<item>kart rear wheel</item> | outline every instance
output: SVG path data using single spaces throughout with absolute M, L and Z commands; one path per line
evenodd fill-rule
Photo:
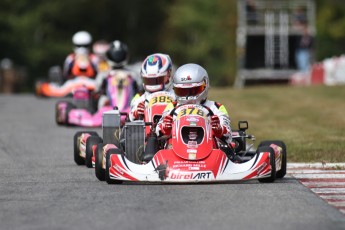
M 66 119 L 64 122 L 60 121 L 60 112 L 59 105 L 62 104 L 66 103 L 66 104 L 70 102 L 66 101 L 58 101 L 55 106 L 55 121 L 57 125 L 64 125 L 66 121 Z
M 102 138 L 100 138 L 97 134 L 97 136 L 90 134 L 93 135 L 89 137 L 86 142 L 86 146 L 85 153 L 86 153 L 85 160 L 86 167 L 91 168 L 93 167 L 92 162 L 93 151 L 92 147 L 97 144 L 102 143 Z
M 124 152 L 120 149 L 109 149 L 106 154 L 106 166 L 105 175 L 105 179 L 108 184 L 120 184 L 124 181 L 118 180 L 111 179 L 109 173 L 111 165 L 110 159 L 111 155 L 124 155 Z
M 276 177 L 275 157 L 275 155 L 274 151 L 271 147 L 267 146 L 261 146 L 263 147 L 259 147 L 257 151 L 260 152 L 269 152 L 270 154 L 269 153 L 270 160 L 271 172 L 269 177 L 257 179 L 262 183 L 271 183 L 275 181 Z
M 100 144 L 97 144 L 95 155 L 95 174 L 97 178 L 101 181 L 104 181 L 105 179 L 105 169 L 102 168 L 103 152 L 103 147 L 107 144 L 103 143 L 98 143 Z
M 85 132 L 80 131 L 78 132 L 76 132 L 74 136 L 74 145 L 73 143 L 74 149 L 74 160 L 77 165 L 81 165 L 85 164 L 85 159 L 80 156 L 79 148 L 80 142 L 79 137 L 80 139 L 81 134 Z
M 271 146 L 269 145 L 273 144 L 277 145 L 282 148 L 282 156 L 281 169 L 277 171 L 276 177 L 278 178 L 282 178 L 286 175 L 287 167 L 287 150 L 286 146 L 284 142 L 279 140 L 275 140 L 271 141 L 264 141 L 259 144 L 259 147 L 266 146 Z

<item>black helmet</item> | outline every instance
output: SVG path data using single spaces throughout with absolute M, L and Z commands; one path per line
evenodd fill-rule
M 128 48 L 126 44 L 118 40 L 116 40 L 111 43 L 110 47 L 106 53 L 106 57 L 107 57 L 111 66 L 115 68 L 120 68 L 126 65 L 128 61 L 129 57 L 129 55 Z

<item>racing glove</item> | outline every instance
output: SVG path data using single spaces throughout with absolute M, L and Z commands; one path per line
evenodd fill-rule
M 214 133 L 214 135 L 218 138 L 222 137 L 223 133 L 223 129 L 220 123 L 219 117 L 216 115 L 212 115 L 211 117 L 211 121 L 212 129 Z
M 144 102 L 140 102 L 137 107 L 137 108 L 134 112 L 133 114 L 135 119 L 137 120 L 139 119 L 143 119 L 144 117 L 145 106 Z
M 168 115 L 164 117 L 161 128 L 161 131 L 163 134 L 164 135 L 170 136 L 172 128 L 173 117 L 170 115 Z

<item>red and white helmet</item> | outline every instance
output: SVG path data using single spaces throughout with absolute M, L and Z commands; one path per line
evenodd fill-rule
M 164 54 L 160 53 L 156 53 L 148 56 L 144 61 L 142 65 L 141 71 L 141 75 L 145 91 L 150 92 L 150 93 L 170 89 L 171 85 L 172 62 L 169 55 Z

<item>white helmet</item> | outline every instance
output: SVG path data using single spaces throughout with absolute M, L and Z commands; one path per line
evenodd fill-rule
M 195 64 L 185 64 L 177 69 L 175 74 L 173 78 L 173 87 L 176 97 L 178 104 L 199 104 L 203 101 L 207 99 L 209 86 L 209 78 L 207 72 L 204 68 L 199 65 Z
M 73 44 L 77 47 L 86 47 L 91 45 L 92 41 L 92 36 L 86 31 L 79 31 L 73 35 L 72 40 Z
M 141 75 L 145 91 L 150 92 L 155 92 L 163 90 L 167 90 L 170 89 L 171 85 L 172 62 L 168 54 L 156 53 L 148 56 L 144 61 L 141 68 Z

